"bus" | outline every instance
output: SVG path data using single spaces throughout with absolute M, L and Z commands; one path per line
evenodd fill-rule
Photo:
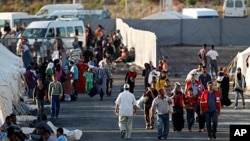
M 223 7 L 223 17 L 226 18 L 241 17 L 247 17 L 247 1 L 245 0 L 224 0 Z

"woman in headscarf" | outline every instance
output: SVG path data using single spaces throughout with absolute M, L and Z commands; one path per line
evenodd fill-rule
M 184 114 L 183 110 L 184 104 L 184 95 L 183 90 L 180 83 L 178 82 L 176 82 L 173 91 L 172 89 L 173 97 L 173 111 L 172 116 L 173 126 L 173 130 L 178 132 L 182 130 L 184 127 Z
M 71 74 L 69 70 L 69 68 L 70 67 L 66 66 L 64 68 L 65 77 L 66 79 L 62 84 L 64 92 L 64 94 L 72 95 L 73 85 L 71 83 L 71 79 L 73 79 Z
M 52 76 L 54 72 L 53 71 L 54 67 L 54 63 L 53 62 L 49 62 L 48 66 L 47 67 L 45 72 L 46 74 L 46 81 L 52 81 Z
M 78 63 L 76 65 L 78 69 L 78 75 L 79 73 L 78 77 L 79 75 L 77 87 L 78 93 L 86 93 L 86 79 L 84 75 L 83 76 L 84 72 L 88 70 L 88 65 L 84 63 L 84 60 L 83 59 L 79 59 Z
M 218 89 L 220 93 L 221 101 L 221 106 L 224 107 L 222 106 L 227 106 L 231 105 L 231 102 L 229 98 L 228 99 L 229 90 L 230 86 L 229 77 L 227 73 L 227 69 L 228 68 L 224 67 L 221 72 L 218 73 L 217 84 L 218 82 Z
M 100 81 L 97 84 L 96 82 L 97 89 L 97 93 L 100 94 L 100 100 L 103 100 L 103 96 L 108 94 L 106 93 L 107 85 L 107 80 L 109 77 L 107 67 L 106 69 L 104 65 L 104 61 L 103 60 L 101 64 L 100 62 L 100 67 L 97 69 L 96 74 L 96 80 Z

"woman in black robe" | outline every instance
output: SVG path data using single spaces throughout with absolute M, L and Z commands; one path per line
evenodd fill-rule
M 218 89 L 220 93 L 221 102 L 221 106 L 228 106 L 232 104 L 230 103 L 232 103 L 228 97 L 229 91 L 230 86 L 229 77 L 227 73 L 227 68 L 225 67 L 224 66 L 223 71 L 219 72 L 217 80 L 218 85 Z

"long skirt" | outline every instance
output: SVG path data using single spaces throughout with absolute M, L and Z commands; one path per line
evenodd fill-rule
M 172 118 L 173 126 L 173 130 L 176 131 L 181 131 L 184 127 L 184 116 L 183 107 L 179 106 L 174 106 L 173 109 Z

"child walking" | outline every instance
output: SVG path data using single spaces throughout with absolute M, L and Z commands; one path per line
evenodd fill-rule
M 86 76 L 86 87 L 87 93 L 89 93 L 91 88 L 93 87 L 93 73 L 91 68 L 88 68 L 88 71 L 85 71 L 83 75 L 85 78 Z
M 192 127 L 194 123 L 195 119 L 194 120 L 195 109 L 194 111 L 196 104 L 196 98 L 193 94 L 193 89 L 191 86 L 188 90 L 186 95 L 185 96 L 186 113 L 187 118 L 188 130 L 190 132 L 192 132 Z

